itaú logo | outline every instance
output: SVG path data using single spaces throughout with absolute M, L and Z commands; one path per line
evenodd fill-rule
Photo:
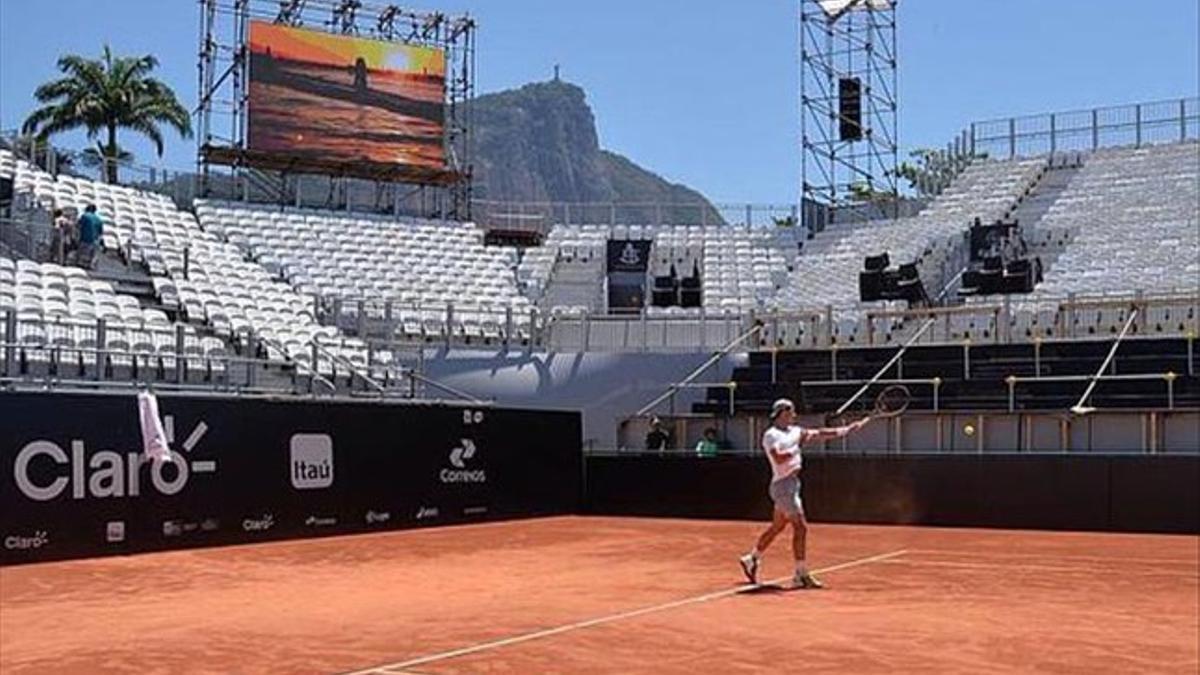
M 142 493 L 143 466 L 150 464 L 150 484 L 160 493 L 168 496 L 178 494 L 187 484 L 192 473 L 212 473 L 216 471 L 216 462 L 211 460 L 189 460 L 178 452 L 170 451 L 171 462 L 152 462 L 140 451 L 126 452 L 102 451 L 87 455 L 84 440 L 71 440 L 69 454 L 55 442 L 39 440 L 28 443 L 17 453 L 14 463 L 14 480 L 21 493 L 32 500 L 49 501 L 59 497 L 69 490 L 72 499 L 137 497 Z M 182 444 L 182 452 L 190 454 L 209 428 L 201 421 Z M 167 417 L 168 440 L 173 426 Z
M 445 468 L 440 471 L 439 477 L 442 483 L 486 483 L 486 472 L 482 469 L 467 469 L 468 461 L 474 458 L 477 451 L 476 447 L 471 439 L 460 439 L 460 444 L 451 450 L 449 457 L 449 462 L 455 468 Z

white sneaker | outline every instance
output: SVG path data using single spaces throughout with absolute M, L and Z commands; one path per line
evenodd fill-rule
M 739 562 L 746 577 L 751 584 L 758 584 L 757 576 L 759 563 L 758 559 L 751 554 L 747 554 L 739 558 Z

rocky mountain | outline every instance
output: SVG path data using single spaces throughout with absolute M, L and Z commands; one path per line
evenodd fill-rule
M 702 194 L 683 185 L 672 183 L 620 155 L 600 148 L 593 114 L 582 88 L 559 80 L 526 85 L 518 89 L 480 96 L 473 102 L 475 187 L 474 194 L 477 199 L 511 202 L 540 202 L 654 204 L 690 205 L 662 209 L 663 222 L 699 222 L 701 208 L 708 208 L 707 222 L 718 222 L 719 216 Z M 636 209 L 622 206 L 620 220 L 654 222 L 659 216 L 653 207 Z M 596 220 L 607 216 L 607 212 L 587 215 Z M 596 206 L 593 210 L 606 211 L 602 206 Z

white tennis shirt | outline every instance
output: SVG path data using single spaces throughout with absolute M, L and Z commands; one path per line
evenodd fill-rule
M 771 465 L 773 474 L 772 481 L 777 481 L 795 474 L 801 469 L 802 463 L 800 448 L 803 431 L 802 427 L 793 424 L 785 430 L 773 425 L 765 431 L 763 438 L 763 448 L 766 453 Z M 781 461 L 776 460 L 771 453 L 772 448 L 777 453 L 787 456 Z

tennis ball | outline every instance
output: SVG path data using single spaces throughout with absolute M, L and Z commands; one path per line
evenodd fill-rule
M 975 427 L 971 424 L 966 424 L 963 429 L 964 433 L 968 436 L 973 436 L 975 432 Z

